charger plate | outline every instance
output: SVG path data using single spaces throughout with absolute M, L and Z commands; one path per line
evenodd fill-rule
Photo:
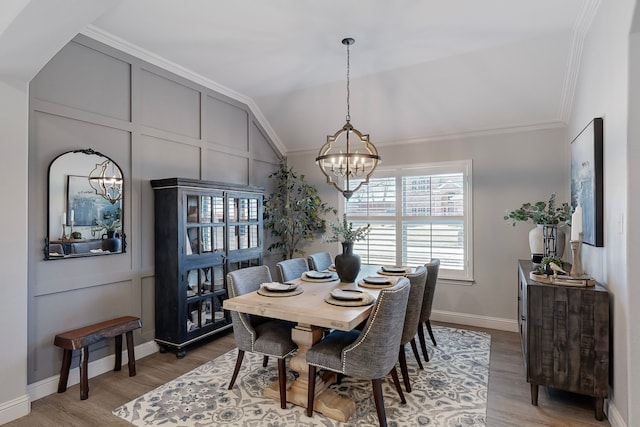
M 339 300 L 334 298 L 329 294 L 325 297 L 324 301 L 329 304 L 337 306 L 350 307 L 354 307 L 370 305 L 376 301 L 375 297 L 367 292 L 363 292 L 363 298 L 359 300 Z
M 302 293 L 303 291 L 302 287 L 298 286 L 298 287 L 291 291 L 270 291 L 264 288 L 259 288 L 257 291 L 258 294 L 267 297 L 288 297 L 298 295 Z

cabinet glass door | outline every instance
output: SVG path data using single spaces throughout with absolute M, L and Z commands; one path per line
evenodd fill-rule
M 186 196 L 186 223 L 187 227 L 186 232 L 186 254 L 191 255 L 208 254 L 216 252 L 224 251 L 224 199 L 222 195 L 218 196 L 191 194 Z

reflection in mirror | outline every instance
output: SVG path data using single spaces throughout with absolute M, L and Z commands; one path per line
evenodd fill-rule
M 48 230 L 44 251 L 46 260 L 74 258 L 126 252 L 126 245 L 123 229 L 124 209 L 123 203 L 124 181 L 121 169 L 113 160 L 91 149 L 85 149 L 64 153 L 54 159 L 49 166 L 48 187 Z

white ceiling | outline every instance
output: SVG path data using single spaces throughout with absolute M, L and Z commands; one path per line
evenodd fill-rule
M 371 141 L 379 145 L 459 134 L 518 128 L 557 126 L 567 121 L 582 39 L 600 0 L 191 0 L 124 0 L 93 22 L 90 30 L 177 65 L 253 100 L 279 143 L 289 152 L 317 148 L 344 124 L 346 112 L 346 48 L 340 43 L 343 37 L 353 37 L 357 41 L 351 48 L 351 117 L 353 126 L 371 135 Z

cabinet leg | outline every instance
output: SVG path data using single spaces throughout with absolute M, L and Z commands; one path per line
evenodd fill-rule
M 598 421 L 602 421 L 604 418 L 604 410 L 603 412 L 604 404 L 604 398 L 602 397 L 596 397 L 595 400 L 595 417 Z
M 531 401 L 532 405 L 537 406 L 538 406 L 538 385 L 536 384 L 531 384 Z

